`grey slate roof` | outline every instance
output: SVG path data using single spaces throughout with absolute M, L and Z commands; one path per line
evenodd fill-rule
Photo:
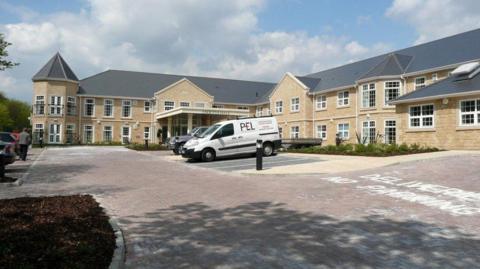
M 354 85 L 357 80 L 376 76 L 379 74 L 396 73 L 395 66 L 390 58 L 393 53 L 399 65 L 403 70 L 402 74 L 418 72 L 424 70 L 480 59 L 480 29 L 474 30 L 422 44 L 388 53 L 338 67 L 306 75 L 308 77 L 321 79 L 321 82 L 311 92 L 323 91 L 335 88 L 344 87 Z M 382 69 L 382 62 L 385 63 Z M 371 70 L 373 74 L 368 74 Z
M 202 77 L 151 73 L 115 70 L 108 70 L 80 81 L 79 94 L 90 95 L 117 96 L 133 97 L 152 98 L 156 92 L 184 78 L 187 79 L 206 92 L 214 97 L 215 102 L 222 103 L 252 104 L 268 102 L 268 96 L 275 85 L 274 83 L 258 82 L 227 79 Z
M 468 79 L 468 74 L 461 76 L 451 76 L 445 79 L 429 85 L 423 88 L 414 91 L 404 95 L 396 99 L 393 103 L 401 103 L 413 101 L 419 99 L 437 99 L 444 96 L 454 95 L 466 93 L 474 91 L 480 91 L 480 75 L 477 75 L 470 79 Z
M 393 53 L 386 56 L 383 61 L 382 61 L 374 67 L 364 75 L 358 79 L 366 79 L 376 77 L 389 76 L 400 75 L 404 73 L 406 69 L 412 58 L 411 56 L 403 55 Z
M 63 80 L 78 81 L 77 77 L 68 65 L 61 55 L 57 52 L 33 77 L 32 79 L 33 81 L 46 80 Z
M 320 82 L 322 80 L 315 78 L 306 77 L 298 76 L 294 76 L 299 80 L 306 86 L 311 89 L 315 89 Z

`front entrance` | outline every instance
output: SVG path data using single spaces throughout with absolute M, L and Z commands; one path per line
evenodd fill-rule
M 60 143 L 61 141 L 61 136 L 60 138 L 61 132 L 61 125 L 59 124 L 50 124 L 49 133 L 49 143 L 54 144 Z

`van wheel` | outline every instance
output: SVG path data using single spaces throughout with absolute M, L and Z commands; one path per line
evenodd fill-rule
M 273 151 L 273 147 L 271 143 L 265 143 L 263 146 L 263 155 L 267 157 L 271 156 L 272 154 L 273 156 L 274 149 Z
M 202 161 L 209 162 L 214 160 L 215 158 L 215 154 L 214 150 L 210 149 L 206 149 L 202 151 Z

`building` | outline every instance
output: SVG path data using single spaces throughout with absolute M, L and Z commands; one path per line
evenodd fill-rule
M 334 144 L 337 136 L 350 143 L 420 143 L 447 149 L 480 149 L 480 107 L 479 66 L 474 63 L 480 61 L 480 29 L 478 29 L 315 73 L 302 76 L 286 73 L 277 84 L 270 83 L 110 70 L 82 80 L 78 79 L 58 53 L 34 76 L 34 110 L 32 121 L 35 130 L 43 129 L 49 143 L 68 143 L 77 141 L 88 143 L 107 141 L 142 142 L 145 138 L 156 142 L 157 132 L 161 129 L 161 138 L 188 132 L 192 127 L 234 117 L 271 114 L 277 118 L 282 136 L 292 138 L 323 138 L 326 144 Z

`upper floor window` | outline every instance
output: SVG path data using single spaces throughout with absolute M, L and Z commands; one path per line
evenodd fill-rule
M 172 110 L 175 106 L 175 102 L 171 101 L 164 101 L 164 109 L 165 111 Z
M 298 112 L 300 110 L 300 106 L 299 97 L 296 97 L 291 99 L 291 109 L 290 107 L 291 112 Z
M 180 107 L 190 107 L 190 102 L 183 101 L 179 103 Z
M 61 115 L 62 113 L 62 97 L 60 96 L 50 96 L 50 115 Z
M 111 99 L 105 99 L 104 102 L 104 116 L 107 117 L 113 117 L 113 107 L 114 101 Z
M 435 106 L 432 104 L 427 105 L 411 106 L 409 109 L 409 127 L 412 128 L 430 128 L 434 126 L 434 107 Z
M 84 102 L 84 116 L 90 116 L 90 117 L 94 116 L 95 112 L 95 102 L 93 98 L 86 98 Z
M 415 86 L 415 90 L 421 89 L 422 88 L 426 86 L 426 78 L 424 77 L 419 77 L 415 78 L 414 82 Z
M 437 73 L 433 73 L 432 76 L 432 81 L 434 82 L 438 80 L 438 74 Z
M 76 98 L 72 96 L 68 96 L 67 99 L 67 115 L 75 115 L 76 113 Z
M 337 134 L 339 138 L 345 139 L 349 139 L 349 123 L 339 123 L 337 127 Z
M 132 101 L 130 100 L 122 100 L 122 117 L 126 118 L 130 118 L 132 116 L 131 113 L 132 112 L 131 109 Z
M 319 138 L 323 139 L 323 140 L 327 138 L 327 126 L 325 125 L 317 125 L 317 138 Z
M 342 92 L 338 92 L 337 97 L 337 106 L 339 107 L 348 106 L 349 104 L 349 92 L 347 91 L 340 91 Z
M 276 114 L 280 114 L 283 113 L 283 101 L 279 100 L 280 101 L 276 101 L 275 104 L 275 110 Z
M 326 95 L 320 95 L 316 97 L 316 109 L 319 110 L 323 110 L 327 108 L 327 99 Z
M 385 105 L 387 105 L 388 106 L 390 101 L 395 100 L 400 94 L 400 82 L 398 81 L 386 81 L 384 85 L 385 95 L 384 93 L 385 99 Z
M 215 104 L 211 107 L 216 108 L 224 108 L 224 105 L 219 104 Z
M 460 102 L 460 125 L 466 126 L 479 125 L 480 125 L 480 99 L 476 100 L 465 100 Z
M 376 97 L 375 84 L 373 83 L 369 83 L 371 84 L 366 84 L 362 85 L 362 107 L 365 108 L 371 108 L 375 107 L 376 101 Z
M 35 107 L 34 111 L 36 115 L 44 115 L 45 113 L 45 97 L 43 96 L 36 96 L 35 101 Z
M 249 110 L 249 108 L 245 106 L 240 106 L 238 107 L 237 108 L 237 109 L 242 110 Z
M 151 104 L 152 106 L 151 101 L 144 101 L 144 112 L 151 112 L 152 109 Z
M 207 105 L 203 102 L 195 102 L 194 105 L 194 107 L 201 108 L 203 108 Z

